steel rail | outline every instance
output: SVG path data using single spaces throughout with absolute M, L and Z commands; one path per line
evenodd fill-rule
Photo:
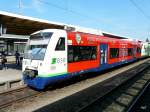
M 127 110 L 127 112 L 133 112 L 131 111 L 135 108 L 134 107 L 138 101 L 145 92 L 150 85 L 150 79 L 145 85 L 141 92 L 139 94 L 135 99 Z
M 77 112 L 81 112 L 85 110 L 86 108 L 90 107 L 90 105 L 94 104 L 96 102 L 101 99 L 105 97 L 109 94 L 111 93 L 120 87 L 125 84 L 129 81 L 133 79 L 133 78 L 137 76 L 135 75 L 141 73 L 149 67 L 150 66 L 145 66 L 147 67 L 143 67 L 143 69 L 139 71 L 131 77 L 126 80 L 119 85 L 115 87 L 104 95 L 105 96 L 101 96 L 95 99 L 91 102 L 81 108 L 76 111 Z M 148 85 L 144 88 L 144 89 L 141 94 L 141 96 L 143 92 L 144 92 Z M 149 81 L 149 83 L 150 83 L 150 82 Z M 139 97 L 140 97 L 140 96 L 139 95 Z M 135 102 L 136 104 L 136 101 Z
M 25 100 L 27 98 L 36 96 L 42 93 L 43 92 L 33 91 L 27 91 L 29 92 L 25 94 L 28 94 L 24 96 L 24 95 L 20 95 L 20 97 L 17 96 L 17 94 L 14 94 L 19 92 L 22 94 L 21 92 L 24 92 L 22 91 L 26 92 L 26 91 L 31 89 L 27 87 L 23 87 L 21 88 L 20 88 L 12 90 L 6 92 L 0 93 L 0 97 L 2 97 L 6 100 L 2 100 L 2 102 L 0 102 L 0 109 L 5 108 L 13 104 L 14 103 Z M 10 98 L 9 96 L 8 99 L 3 97 L 6 97 L 8 95 L 12 97 Z M 16 97 L 15 98 L 15 99 L 12 98 Z
M 27 98 L 36 96 L 40 94 L 43 94 L 45 92 L 40 92 L 36 91 L 33 95 L 33 93 L 26 96 L 21 96 L 20 98 L 18 97 L 17 99 L 13 99 L 8 101 L 4 103 L 5 102 L 0 102 L 0 109 L 7 107 L 16 102 L 22 101 L 26 99 Z M 26 87 L 23 89 L 24 88 L 20 88 L 15 90 L 11 90 L 4 93 L 0 93 L 0 98 L 1 96 L 2 95 L 6 95 L 13 94 L 13 91 L 15 93 L 16 92 L 23 91 Z M 140 71 L 137 72 L 139 73 L 141 72 L 145 69 L 147 68 L 142 68 L 141 70 L 140 68 Z M 133 66 L 133 68 L 134 68 L 134 67 Z M 131 71 L 132 71 L 132 70 L 131 69 Z M 137 74 L 137 73 L 136 72 L 136 74 Z M 131 77 L 130 76 L 130 78 L 131 78 Z M 108 91 L 108 93 L 109 93 L 109 92 Z M 28 94 L 28 93 L 27 92 L 27 94 Z

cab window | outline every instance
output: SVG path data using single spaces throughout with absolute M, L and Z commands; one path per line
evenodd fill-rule
M 65 49 L 65 38 L 64 37 L 60 37 L 57 43 L 55 50 L 58 51 L 64 51 Z

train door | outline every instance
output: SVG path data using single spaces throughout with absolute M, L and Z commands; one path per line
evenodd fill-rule
M 106 44 L 101 44 L 100 47 L 100 61 L 101 65 L 107 64 L 108 59 L 107 61 L 108 48 L 108 45 Z
M 133 57 L 136 58 L 136 46 L 134 44 L 133 49 Z
M 122 49 L 122 61 L 125 61 L 126 51 L 126 46 L 122 46 L 124 47 L 120 49 Z

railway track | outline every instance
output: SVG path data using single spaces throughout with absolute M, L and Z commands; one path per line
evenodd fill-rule
M 131 79 L 124 83 L 120 85 L 112 91 L 104 96 L 96 99 L 92 102 L 78 110 L 76 111 L 79 112 L 101 112 L 99 111 L 108 112 L 127 112 L 135 112 L 135 108 L 138 106 L 136 104 L 140 97 L 141 96 L 143 95 L 147 88 L 150 84 L 150 67 L 145 70 L 147 71 L 140 72 L 138 76 L 135 76 L 131 78 Z
M 139 93 L 146 83 L 150 78 L 150 69 L 149 65 L 150 63 L 146 63 L 134 68 L 129 70 L 119 75 L 109 79 L 99 84 L 93 86 L 77 93 L 58 101 L 46 106 L 39 109 L 34 112 L 45 112 L 50 110 L 52 112 L 98 112 L 104 111 L 105 112 L 120 112 L 127 111 L 127 110 L 129 106 L 132 102 L 133 100 Z
M 41 93 L 41 92 L 36 91 L 25 86 L 23 87 L 22 87 L 12 90 L 6 92 L 0 93 L 0 109 L 5 108 L 13 104 L 13 103 L 20 102 L 25 99 L 31 97 L 33 97 Z
M 150 97 L 149 99 L 150 91 L 150 79 L 145 85 L 141 92 L 140 93 L 137 97 L 136 99 L 135 97 L 135 99 L 128 109 L 128 111 L 126 112 L 132 112 L 143 111 L 150 112 Z
M 9 107 L 13 104 L 17 102 L 17 103 L 20 102 L 20 103 L 25 100 L 28 99 L 33 98 L 37 96 L 40 96 L 45 97 L 47 93 L 47 96 L 52 96 L 49 94 L 54 93 L 56 94 L 57 90 L 52 89 L 48 90 L 45 93 L 44 91 L 42 92 L 36 91 L 26 87 L 16 90 L 10 91 L 9 91 L 6 93 L 0 93 L 0 109 L 5 110 L 5 108 Z M 147 64 L 143 63 L 145 64 L 141 64 L 139 67 L 135 67 L 134 69 L 130 69 L 130 71 L 127 71 L 122 74 L 123 73 L 121 73 L 113 78 L 113 77 L 97 85 L 100 89 L 101 88 L 96 94 L 97 94 L 95 98 L 96 100 L 99 93 L 102 95 L 100 96 L 104 96 L 105 94 L 110 92 L 110 89 L 112 89 L 116 88 L 119 84 L 123 82 L 123 81 L 120 80 L 120 78 L 124 79 L 125 82 L 128 78 L 134 76 L 130 74 L 134 74 L 134 75 L 139 72 L 141 72 L 145 69 Z M 83 106 L 81 103 L 81 105 L 77 103 L 77 104 L 75 107 L 74 105 L 70 106 L 70 104 L 75 104 L 75 102 L 71 100 L 73 99 L 75 100 L 80 99 L 77 101 L 82 102 L 82 97 L 81 99 L 77 97 L 75 99 L 74 95 L 77 96 L 79 96 L 76 94 L 74 94 L 67 97 L 66 96 L 67 100 L 69 99 L 68 103 L 64 104 L 65 103 L 58 103 L 62 101 L 62 100 L 65 101 L 63 98 L 58 101 L 56 101 L 53 103 L 51 103 L 50 109 L 46 107 L 49 110 L 47 111 L 51 110 L 51 112 L 60 112 L 62 107 L 58 105 L 62 105 L 64 107 L 69 107 L 65 110 L 66 109 L 62 109 L 63 110 L 66 112 L 75 111 L 82 110 L 81 108 L 85 107 L 85 105 L 88 104 L 84 102 L 90 102 L 92 101 L 87 101 L 83 102 Z M 95 90 L 87 88 L 86 91 L 81 91 L 81 92 L 85 93 L 85 98 L 88 99 L 93 100 L 93 94 L 90 93 L 92 92 L 90 91 L 94 91 L 92 93 L 94 92 Z M 38 110 L 35 111 L 46 110 L 42 108 Z M 93 87 L 97 90 L 96 86 L 95 85 L 91 87 Z M 134 70 L 136 68 L 138 71 L 138 72 Z M 113 79 L 117 79 L 115 80 L 113 82 Z M 102 92 L 100 93 L 100 90 L 101 91 L 104 91 Z M 88 92 L 90 95 L 87 95 Z M 53 108 L 57 108 L 58 109 L 53 109 Z M 80 96 L 83 97 L 83 96 L 84 95 Z M 64 91 L 59 91 L 62 92 Z M 59 109 L 60 109 L 60 110 L 56 110 Z M 79 91 L 78 93 L 80 93 Z M 53 97 L 55 97 L 54 95 Z M 87 98 L 88 97 L 90 98 Z M 61 108 L 58 108 L 59 107 Z

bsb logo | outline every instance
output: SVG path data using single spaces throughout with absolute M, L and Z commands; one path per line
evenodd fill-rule
M 65 63 L 65 60 L 67 59 L 63 58 L 52 58 L 51 64 L 58 64 Z
M 81 42 L 81 38 L 80 34 L 76 34 L 76 37 L 75 38 L 77 43 L 79 44 Z

